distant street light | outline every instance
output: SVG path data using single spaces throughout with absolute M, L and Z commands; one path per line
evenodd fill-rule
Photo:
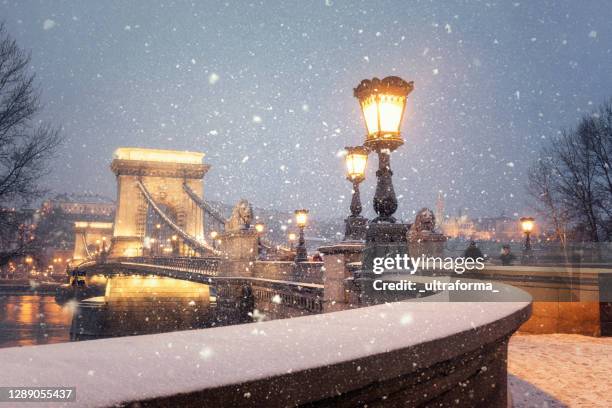
M 172 247 L 172 251 L 173 255 L 178 255 L 179 253 L 178 236 L 176 235 L 172 235 L 171 240 Z
M 414 87 L 413 82 L 407 82 L 398 77 L 391 76 L 383 79 L 374 78 L 370 80 L 363 80 L 354 90 L 354 96 L 359 100 L 365 123 L 367 133 L 365 143 L 365 147 L 377 152 L 379 160 L 379 168 L 377 172 L 377 186 L 374 201 L 374 208 L 378 216 L 373 222 L 382 222 L 395 223 L 394 215 L 398 205 L 392 182 L 392 173 L 390 165 L 390 153 L 396 149 L 404 143 L 400 130 L 405 110 L 407 97 Z
M 359 226 L 365 226 L 366 220 L 360 216 L 362 209 L 360 198 L 359 185 L 365 178 L 365 172 L 367 164 L 368 150 L 364 147 L 358 146 L 356 147 L 345 147 L 346 153 L 345 159 L 347 170 L 347 179 L 352 183 L 353 189 L 351 204 L 351 215 L 345 221 L 346 226 L 345 231 L 345 239 L 363 239 L 363 232 L 366 230 L 360 231 Z
M 532 253 L 531 240 L 530 236 L 533 230 L 535 223 L 535 219 L 532 217 L 521 217 L 520 220 L 521 228 L 525 236 L 524 246 L 523 253 L 522 262 L 526 263 L 530 261 L 532 257 Z
M 257 247 L 258 255 L 261 256 L 265 257 L 265 251 L 262 252 L 262 250 L 261 237 L 263 233 L 265 228 L 265 224 L 261 222 L 256 222 L 254 226 L 255 230 L 257 234 Z
M 288 238 L 290 245 L 290 249 L 293 250 L 294 248 L 294 242 L 295 242 L 297 238 L 296 234 L 292 232 L 288 234 Z
M 307 250 L 305 245 L 304 230 L 307 223 L 308 213 L 309 211 L 306 209 L 300 209 L 295 211 L 296 223 L 299 229 L 299 238 L 298 245 L 296 249 L 296 253 L 295 262 L 303 262 L 308 260 L 307 254 Z

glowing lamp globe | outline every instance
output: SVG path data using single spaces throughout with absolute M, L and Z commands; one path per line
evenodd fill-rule
M 359 182 L 365 179 L 365 172 L 367 164 L 368 151 L 365 147 L 360 146 L 356 147 L 345 147 L 346 153 L 345 159 L 347 170 L 347 177 L 350 181 L 354 181 Z
M 261 234 L 264 230 L 265 226 L 263 223 L 259 222 L 258 221 L 255 225 L 255 229 L 257 233 Z
M 308 211 L 307 209 L 300 209 L 295 211 L 296 220 L 296 224 L 300 227 L 305 227 L 307 223 Z
M 407 82 L 398 77 L 390 76 L 381 80 L 376 77 L 371 80 L 363 80 L 354 90 L 354 96 L 359 100 L 367 131 L 365 146 L 374 150 L 388 149 L 392 151 L 403 144 L 400 132 L 401 125 L 405 110 L 407 97 L 414 87 L 413 82 Z
M 289 241 L 293 242 L 294 241 L 298 238 L 297 237 L 295 233 L 289 233 L 288 236 Z
M 520 218 L 521 227 L 524 233 L 528 233 L 532 232 L 533 228 L 534 228 L 535 220 L 533 217 L 524 217 Z

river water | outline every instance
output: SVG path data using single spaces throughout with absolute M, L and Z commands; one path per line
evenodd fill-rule
M 50 295 L 0 295 L 0 348 L 66 342 L 70 341 L 70 329 L 73 313 L 77 302 L 70 302 L 62 306 L 56 303 L 54 296 Z

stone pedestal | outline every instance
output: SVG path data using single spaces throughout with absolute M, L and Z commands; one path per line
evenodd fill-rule
M 360 216 L 350 216 L 345 219 L 345 240 L 354 241 L 364 241 L 366 236 L 367 226 L 368 219 Z
M 424 255 L 427 257 L 444 257 L 444 249 L 447 238 L 442 234 L 429 231 L 424 231 L 416 232 L 410 231 L 408 234 L 408 241 L 409 253 L 415 258 Z
M 318 248 L 318 251 L 324 255 L 324 272 L 323 276 L 324 288 L 324 312 L 346 309 L 351 302 L 355 299 L 351 286 L 347 279 L 353 278 L 352 271 L 348 268 L 348 264 L 361 261 L 364 244 L 360 242 L 350 242 L 346 241 L 337 244 Z
M 379 257 L 393 257 L 397 254 L 403 255 L 408 253 L 407 238 L 406 236 L 409 225 L 396 223 L 369 223 L 366 234 L 366 241 L 363 260 L 363 270 L 367 272 L 373 270 L 373 259 Z
M 369 304 L 375 302 L 375 292 L 373 288 L 373 281 L 381 275 L 374 274 L 373 270 L 374 258 L 393 258 L 397 255 L 403 256 L 407 253 L 409 256 L 407 241 L 407 232 L 410 225 L 395 223 L 376 223 L 370 222 L 368 226 L 365 246 L 363 254 L 363 264 L 358 276 L 356 277 L 355 282 L 358 288 L 360 296 L 360 302 Z
M 254 228 L 225 232 L 219 235 L 219 239 L 221 243 L 222 258 L 226 261 L 221 263 L 221 267 L 220 274 L 224 276 L 252 276 L 253 272 L 253 263 L 256 261 L 258 253 L 258 235 Z

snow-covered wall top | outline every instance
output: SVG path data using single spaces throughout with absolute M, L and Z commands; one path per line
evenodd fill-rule
M 326 314 L 210 329 L 7 349 L 0 350 L 0 384 L 6 386 L 77 386 L 77 406 L 106 406 L 207 390 L 213 399 L 233 406 L 265 401 L 270 406 L 327 398 L 376 381 L 394 378 L 459 356 L 491 342 L 496 342 L 515 331 L 530 315 L 530 302 L 494 303 L 400 302 Z M 412 364 L 389 364 L 389 358 L 407 354 L 413 355 Z M 276 381 L 260 381 L 271 378 Z

